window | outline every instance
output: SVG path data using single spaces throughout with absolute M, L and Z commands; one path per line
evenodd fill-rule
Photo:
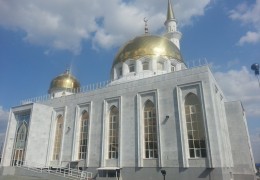
M 162 71 L 164 68 L 164 64 L 162 62 L 158 62 L 157 65 L 157 70 L 158 70 Z
M 158 153 L 157 134 L 157 129 L 156 112 L 155 107 L 153 103 L 149 100 L 147 101 L 146 101 L 144 109 L 144 137 L 145 149 L 145 158 L 158 158 Z
M 15 113 L 15 117 L 17 121 L 17 128 L 15 136 L 15 141 L 13 147 L 12 161 L 11 164 L 12 166 L 15 165 L 19 164 L 22 165 L 24 161 L 26 152 L 25 149 L 26 149 L 27 141 L 28 128 L 30 120 L 30 111 L 25 112 L 16 114 Z
M 122 67 L 119 67 L 118 71 L 119 69 L 119 76 L 122 76 L 123 72 L 122 71 Z
M 98 171 L 99 177 L 104 177 L 102 178 L 107 177 L 120 177 L 120 173 L 118 173 L 119 171 L 119 169 L 114 169 L 116 170 L 100 170 Z
M 83 111 L 80 124 L 80 135 L 79 146 L 79 150 L 78 159 L 86 159 L 87 155 L 88 147 L 88 125 L 89 115 L 87 111 Z
M 129 67 L 129 72 L 135 72 L 135 68 L 134 64 L 130 64 Z
M 149 70 L 149 63 L 147 62 L 143 62 L 142 64 L 143 70 Z
M 13 160 L 12 164 L 14 165 L 18 164 L 22 164 L 24 160 L 25 154 L 25 148 L 27 136 L 27 127 L 26 122 L 23 122 L 18 129 L 17 133 L 16 138 L 15 148 L 13 156 Z
M 118 137 L 119 127 L 119 112 L 117 107 L 113 106 L 112 107 L 110 111 L 109 120 L 109 145 L 108 158 L 111 159 L 117 159 L 118 157 L 118 141 L 119 135 Z
M 61 116 L 60 114 L 57 118 L 56 127 L 55 138 L 54 143 L 53 158 L 51 159 L 56 160 L 60 160 L 61 147 L 62 143 L 63 127 L 64 122 L 62 114 Z
M 206 148 L 203 121 L 201 109 L 201 105 L 198 98 L 195 94 L 191 93 L 186 96 L 185 101 L 185 110 L 186 120 L 189 149 L 190 158 L 202 158 L 206 157 Z
M 171 65 L 171 72 L 174 72 L 175 71 L 175 67 L 172 63 Z
M 19 148 L 24 148 L 25 143 L 26 139 L 27 132 L 27 128 L 24 122 L 20 127 L 17 134 L 17 138 L 16 147 Z

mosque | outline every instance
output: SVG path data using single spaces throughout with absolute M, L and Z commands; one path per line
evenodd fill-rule
M 180 50 L 180 40 L 182 35 L 177 28 L 177 24 L 171 2 L 168 0 L 167 14 L 165 23 L 166 33 L 160 36 L 148 34 L 147 26 L 144 35 L 138 36 L 126 43 L 118 52 L 111 66 L 111 81 L 96 88 L 83 89 L 77 79 L 68 70 L 51 80 L 48 98 L 32 101 L 25 101 L 20 105 L 13 107 L 10 113 L 2 159 L 3 173 L 7 173 L 9 169 L 25 166 L 56 169 L 62 167 L 74 167 L 93 174 L 91 179 L 153 180 L 162 178 L 184 180 L 255 180 L 255 174 L 254 163 L 244 110 L 240 101 L 227 101 L 208 65 L 188 68 L 185 63 Z

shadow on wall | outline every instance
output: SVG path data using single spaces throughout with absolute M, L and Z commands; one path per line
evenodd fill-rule
M 199 176 L 199 178 L 204 178 L 209 177 L 211 180 L 211 173 L 213 170 L 213 168 L 208 168 L 204 170 Z

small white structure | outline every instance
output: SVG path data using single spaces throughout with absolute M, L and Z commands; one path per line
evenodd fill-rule
M 182 35 L 177 30 L 176 22 L 170 1 L 168 1 L 168 13 L 166 23 L 166 34 L 162 36 L 148 35 L 138 36 L 124 45 L 117 54 L 111 68 L 111 83 L 102 88 L 86 92 L 80 91 L 80 84 L 69 71 L 55 78 L 51 83 L 49 91 L 51 97 L 47 100 L 20 105 L 12 108 L 10 114 L 3 154 L 2 164 L 4 167 L 13 166 L 22 162 L 32 165 L 36 163 L 40 166 L 57 168 L 62 166 L 77 167 L 95 174 L 96 179 L 113 179 L 120 174 L 120 178 L 126 180 L 138 179 L 149 180 L 162 178 L 161 169 L 165 170 L 167 179 L 185 180 L 189 179 L 196 180 L 202 179 L 209 180 L 238 180 L 242 179 L 254 180 L 254 165 L 244 111 L 240 102 L 228 102 L 207 65 L 188 70 L 181 55 L 179 41 Z

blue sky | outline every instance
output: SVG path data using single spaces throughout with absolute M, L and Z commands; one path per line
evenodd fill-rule
M 108 80 L 113 59 L 119 47 L 128 40 L 144 33 L 144 16 L 148 19 L 149 30 L 151 34 L 163 34 L 167 0 L 87 0 L 62 1 L 56 0 L 37 1 L 27 0 L 16 1 L 12 0 L 0 0 L 0 135 L 2 140 L 10 107 L 18 105 L 21 100 L 47 94 L 50 82 L 56 76 L 60 74 L 70 67 L 83 86 L 92 83 Z M 246 112 L 250 135 L 256 161 L 260 163 L 260 89 L 253 73 L 250 69 L 251 64 L 260 62 L 260 0 L 238 0 L 234 1 L 214 0 L 173 0 L 175 15 L 179 24 L 179 29 L 183 34 L 181 45 L 181 51 L 184 58 L 187 63 L 197 62 L 201 59 L 206 59 L 211 64 L 212 69 L 228 100 L 242 100 Z

